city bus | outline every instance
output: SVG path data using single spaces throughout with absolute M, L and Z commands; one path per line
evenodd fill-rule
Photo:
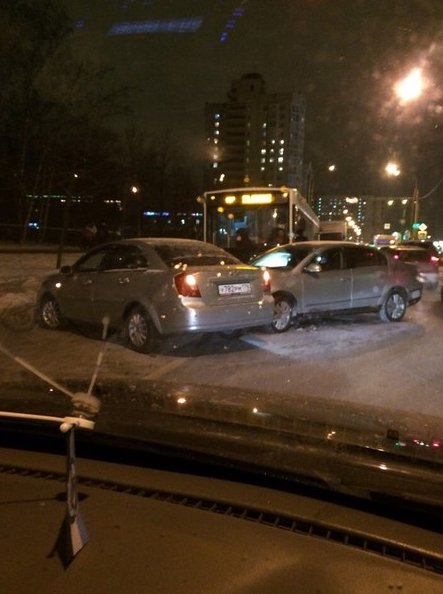
M 245 256 L 242 251 L 252 255 L 281 243 L 296 241 L 300 239 L 313 239 L 317 237 L 320 225 L 318 217 L 297 189 L 282 187 L 244 187 L 240 188 L 206 191 L 200 199 L 203 205 L 203 240 L 223 248 L 244 260 Z M 250 249 L 241 250 L 246 238 Z

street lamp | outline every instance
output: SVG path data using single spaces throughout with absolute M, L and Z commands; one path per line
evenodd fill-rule
M 139 187 L 133 183 L 129 188 L 124 190 L 123 195 L 122 205 L 121 222 L 121 233 L 122 237 L 125 237 L 126 227 L 129 219 L 133 219 L 134 209 L 133 201 L 131 199 L 131 195 L 135 198 L 140 191 Z M 141 234 L 141 219 L 142 213 L 139 213 L 137 207 L 137 219 L 136 223 L 137 227 L 137 232 L 140 237 Z
M 412 69 L 408 75 L 394 85 L 394 89 L 401 103 L 405 104 L 415 100 L 423 93 L 424 83 L 421 68 L 416 67 Z
M 397 163 L 393 162 L 388 162 L 385 167 L 385 171 L 388 176 L 392 176 L 397 177 L 399 176 L 401 172 Z

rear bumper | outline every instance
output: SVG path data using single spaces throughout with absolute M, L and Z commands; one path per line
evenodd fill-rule
M 161 316 L 158 322 L 158 330 L 162 335 L 189 332 L 210 332 L 225 331 L 271 324 L 274 308 L 274 301 L 272 296 L 265 296 L 262 302 L 232 304 L 228 306 L 206 306 L 199 298 L 183 298 L 180 306 L 167 316 Z

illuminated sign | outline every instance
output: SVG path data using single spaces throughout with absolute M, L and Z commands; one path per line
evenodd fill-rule
M 264 193 L 262 194 L 243 194 L 241 197 L 241 203 L 245 205 L 271 204 L 274 200 L 273 194 L 269 193 Z
M 236 197 L 232 195 L 233 196 L 229 195 L 231 196 L 226 196 L 224 200 L 225 204 L 231 205 L 235 203 L 236 201 Z

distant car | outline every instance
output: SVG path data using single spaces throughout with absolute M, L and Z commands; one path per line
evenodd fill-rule
M 313 241 L 280 246 L 262 254 L 251 262 L 256 266 L 264 267 L 271 275 L 271 290 L 275 300 L 275 312 L 272 326 L 275 332 L 284 332 L 295 322 L 306 316 L 354 312 L 378 312 L 382 321 L 401 321 L 408 306 L 418 302 L 422 294 L 422 285 L 417 279 L 417 273 L 413 266 L 390 259 L 382 252 L 374 248 L 344 241 Z
M 420 240 L 410 240 L 404 241 L 399 244 L 400 247 L 418 247 L 423 248 L 427 250 L 432 254 L 438 258 L 440 258 L 440 253 L 438 249 L 431 240 Z
M 439 265 L 440 259 L 436 248 L 419 247 L 409 244 L 401 244 L 396 246 L 381 248 L 389 255 L 396 260 L 413 264 L 417 270 L 419 279 L 427 289 L 436 289 L 439 285 Z
M 42 284 L 38 296 L 38 316 L 41 327 L 58 330 L 68 320 L 96 324 L 100 324 L 104 318 L 108 318 L 110 327 L 121 328 L 123 336 L 131 348 L 140 352 L 150 352 L 156 336 L 190 332 L 230 332 L 244 328 L 270 324 L 273 316 L 273 300 L 265 274 L 259 269 L 244 264 L 220 248 L 200 241 L 169 238 L 138 238 L 118 241 L 102 245 L 88 252 L 72 266 L 64 266 L 58 273 L 50 275 Z

